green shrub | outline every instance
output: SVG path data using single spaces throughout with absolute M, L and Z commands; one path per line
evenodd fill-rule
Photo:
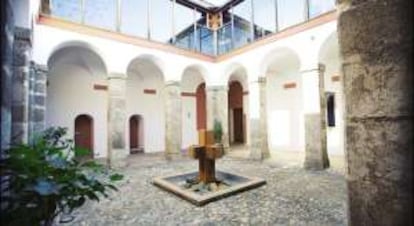
M 87 160 L 80 158 L 74 158 L 74 156 L 83 156 L 87 154 L 88 150 L 74 147 L 72 139 L 65 139 L 66 128 L 51 128 L 46 130 L 30 144 L 21 144 L 6 150 L 4 159 L 0 161 L 1 170 L 2 206 L 1 223 L 7 225 L 51 225 L 56 217 L 62 213 L 70 213 L 84 204 L 87 199 L 97 201 L 104 197 L 108 197 L 109 190 L 117 190 L 113 183 L 122 179 L 122 175 L 110 172 L 110 170 L 92 160 Z
M 222 141 L 222 136 L 223 134 L 221 122 L 217 120 L 215 120 L 214 123 L 214 130 L 213 130 L 215 142 L 217 143 L 221 143 Z

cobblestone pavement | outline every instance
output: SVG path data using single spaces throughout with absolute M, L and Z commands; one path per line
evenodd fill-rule
M 152 178 L 197 169 L 197 161 L 188 159 L 165 161 L 162 155 L 146 154 L 140 154 L 129 157 L 128 166 L 121 171 L 127 178 L 119 185 L 120 191 L 111 195 L 111 199 L 105 199 L 98 203 L 90 202 L 74 213 L 75 220 L 61 225 L 94 225 L 99 226 L 112 225 L 116 226 L 133 225 L 210 225 L 313 225 L 317 226 L 330 225 L 347 225 L 346 212 L 346 199 L 347 195 L 345 179 L 341 171 L 330 169 L 323 171 L 306 171 L 298 164 L 282 164 L 269 161 L 261 162 L 225 157 L 217 161 L 216 169 L 264 178 L 268 182 L 264 186 L 235 195 L 206 205 L 202 207 L 197 207 L 151 184 Z

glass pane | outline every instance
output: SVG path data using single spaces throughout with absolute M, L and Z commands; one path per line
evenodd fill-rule
M 147 21 L 148 23 L 147 10 L 147 0 L 121 0 L 121 32 L 131 35 L 147 38 L 148 27 Z
M 309 10 L 310 18 L 312 18 L 335 9 L 335 0 L 309 0 Z
M 277 0 L 278 6 L 278 18 L 279 30 L 283 29 L 302 22 L 305 20 L 305 0 Z
M 51 9 L 51 15 L 54 16 L 65 19 L 77 22 L 81 22 L 81 0 L 55 0 L 52 2 Z
M 171 1 L 167 0 L 150 0 L 150 20 L 151 28 L 150 32 L 151 40 L 153 40 L 165 43 L 170 42 L 172 35 L 172 5 Z
M 85 12 L 84 16 L 85 24 L 112 30 L 115 30 L 116 26 L 116 21 L 117 1 L 115 0 L 84 0 L 84 8 Z
M 229 23 L 225 25 L 218 30 L 218 54 L 222 54 L 228 52 L 232 49 L 231 36 L 231 23 Z
M 214 38 L 213 31 L 204 26 L 201 26 L 199 30 L 197 31 L 199 31 L 200 47 L 200 52 L 210 55 L 214 55 L 214 49 L 213 42 Z
M 234 35 L 235 40 L 234 41 L 235 47 L 238 47 L 244 45 L 249 42 L 251 41 L 250 24 L 252 14 L 251 5 L 251 0 L 246 0 L 233 8 L 234 18 L 234 28 L 235 26 Z
M 193 9 L 183 6 L 177 3 L 175 6 L 175 28 L 174 28 L 176 39 L 176 45 L 185 48 L 190 49 L 194 49 L 194 47 L 198 45 L 199 46 L 198 42 L 194 43 L 194 13 Z M 195 12 L 195 19 L 198 20 L 201 18 L 201 14 L 199 12 Z M 195 49 L 199 49 L 199 47 L 197 48 Z M 198 38 L 198 33 L 197 36 Z
M 275 31 L 276 29 L 276 15 L 275 0 L 255 0 L 253 1 L 254 7 L 253 6 L 254 12 L 254 20 L 255 26 L 259 36 L 260 37 L 267 35 Z

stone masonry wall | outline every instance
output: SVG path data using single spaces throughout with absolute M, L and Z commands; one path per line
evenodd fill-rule
M 1 150 L 8 148 L 11 140 L 11 99 L 12 91 L 13 57 L 14 33 L 14 20 L 11 7 L 10 0 L 1 1 L 1 34 L 1 59 L 2 63 L 1 72 L 1 78 L 0 82 L 1 86 L 0 92 L 1 102 L 1 113 L 0 117 L 1 121 L 1 128 L 0 132 L 1 142 Z
M 28 137 L 29 99 L 29 71 L 32 45 L 31 30 L 24 28 L 16 27 L 14 33 L 15 35 L 13 55 L 14 58 L 13 63 L 13 79 L 12 112 L 12 143 L 24 143 L 28 141 Z
M 413 197 L 412 193 L 413 173 L 414 112 L 413 37 L 413 2 L 402 0 L 377 1 L 339 0 L 339 6 L 338 35 L 343 62 L 342 67 L 344 78 L 344 88 L 346 104 L 346 151 L 348 164 L 347 173 L 347 179 L 349 198 L 349 225 L 413 225 Z

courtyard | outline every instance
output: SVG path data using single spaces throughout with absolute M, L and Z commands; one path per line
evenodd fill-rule
M 103 199 L 99 203 L 89 202 L 73 214 L 75 220 L 69 223 L 63 223 L 59 225 L 94 225 L 98 226 L 111 225 L 296 225 L 347 225 L 346 211 L 347 195 L 343 164 L 343 157 L 331 157 L 331 168 L 323 171 L 308 171 L 303 169 L 303 154 L 297 153 L 281 152 L 271 158 L 264 161 L 253 161 L 245 158 L 246 152 L 241 150 L 231 152 L 216 163 L 217 169 L 251 176 L 260 177 L 266 180 L 267 184 L 258 188 L 240 193 L 208 204 L 202 207 L 198 207 L 151 184 L 153 177 L 197 170 L 197 161 L 184 157 L 167 162 L 163 154 L 139 154 L 131 155 L 127 164 L 121 171 L 126 177 L 119 185 L 119 192 L 111 194 L 110 199 Z

